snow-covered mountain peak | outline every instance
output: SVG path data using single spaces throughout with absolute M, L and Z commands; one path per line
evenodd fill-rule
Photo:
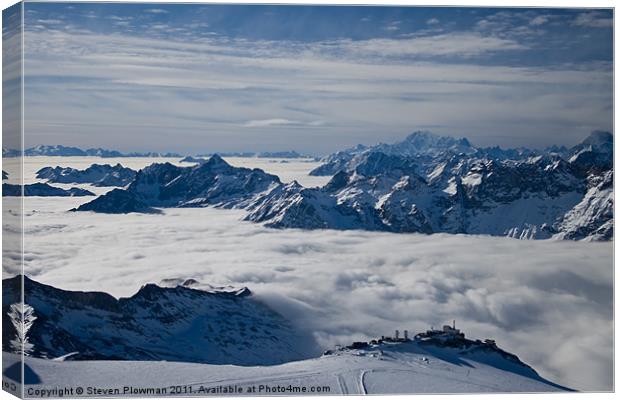
M 603 149 L 607 150 L 609 145 L 613 145 L 613 135 L 609 132 L 595 130 L 579 144 L 584 145 L 589 145 L 594 147 L 598 149 Z
M 467 138 L 455 138 L 448 136 L 441 136 L 428 131 L 415 131 L 406 137 L 402 143 L 407 143 L 418 148 L 422 152 L 426 151 L 426 149 L 434 147 L 441 147 L 448 148 L 457 147 L 468 148 L 472 147 Z
M 205 168 L 212 169 L 210 170 L 227 168 L 231 167 L 222 157 L 217 154 L 213 154 L 208 160 L 200 165 L 200 167 Z
M 392 144 L 381 144 L 371 147 L 369 151 L 376 151 L 403 156 L 412 157 L 418 155 L 424 155 L 435 156 L 440 154 L 449 152 L 457 154 L 470 154 L 475 152 L 476 150 L 466 138 L 456 138 L 449 136 L 442 136 L 434 134 L 428 131 L 416 131 L 406 137 L 403 141 Z
M 229 285 L 223 286 L 214 286 L 206 283 L 202 283 L 192 278 L 187 279 L 181 278 L 168 278 L 160 281 L 156 286 L 163 288 L 172 288 L 181 287 L 188 288 L 214 294 L 225 294 L 242 297 L 251 295 L 252 293 L 248 287 L 238 287 Z

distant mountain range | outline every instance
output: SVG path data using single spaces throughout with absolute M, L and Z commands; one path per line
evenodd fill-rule
M 613 136 L 606 132 L 594 132 L 574 148 L 539 152 L 528 150 L 475 149 L 467 140 L 436 136 L 427 132 L 416 132 L 400 143 L 370 147 L 360 146 L 328 156 L 314 174 L 332 172 L 333 178 L 322 188 L 304 188 L 296 182 L 284 184 L 278 178 L 259 169 L 234 168 L 216 154 L 206 162 L 190 167 L 177 167 L 170 164 L 154 164 L 138 172 L 133 182 L 124 190 L 117 189 L 81 206 L 76 210 L 113 213 L 152 212 L 155 207 L 196 207 L 209 206 L 242 208 L 249 211 L 245 219 L 275 228 L 327 229 L 357 229 L 396 232 L 487 234 L 525 239 L 556 238 L 578 240 L 610 240 L 613 236 Z
M 114 166 L 106 164 L 93 164 L 85 170 L 80 170 L 69 167 L 45 167 L 36 172 L 36 178 L 41 179 L 45 179 L 49 182 L 56 183 L 77 183 L 81 184 L 86 183 L 101 187 L 118 186 L 125 186 L 135 179 L 136 171 L 118 164 Z
M 84 150 L 76 147 L 71 147 L 60 145 L 40 145 L 35 147 L 29 148 L 24 150 L 24 155 L 27 156 L 87 156 L 107 158 L 124 157 L 181 157 L 181 155 L 174 153 L 142 152 L 136 152 L 124 153 L 117 151 L 98 148 L 92 148 Z M 17 157 L 21 155 L 19 151 L 12 149 L 3 148 L 3 157 Z
M 114 150 L 110 150 L 98 148 L 92 148 L 84 150 L 76 147 L 57 145 L 40 145 L 35 147 L 29 148 L 24 151 L 24 156 L 48 156 L 87 157 L 85 156 L 108 158 L 136 157 L 171 158 L 182 157 L 181 154 L 169 152 L 162 153 L 158 152 L 135 152 L 125 153 Z M 305 158 L 310 157 L 299 154 L 295 151 L 276 151 L 274 152 L 238 152 L 218 153 L 222 156 L 229 157 L 246 157 L 269 158 Z M 18 157 L 21 155 L 19 151 L 12 149 L 3 148 L 2 157 Z M 198 156 L 199 157 L 208 157 L 214 153 Z M 185 158 L 194 159 L 193 157 L 189 156 Z
M 517 161 L 538 156 L 558 156 L 567 159 L 581 150 L 587 149 L 593 145 L 597 148 L 599 153 L 612 154 L 613 148 L 613 137 L 609 132 L 595 131 L 581 143 L 569 149 L 563 146 L 554 146 L 541 150 L 534 150 L 526 148 L 504 149 L 497 147 L 489 147 L 481 148 L 475 147 L 465 138 L 456 138 L 436 135 L 427 131 L 416 131 L 402 141 L 392 144 L 381 143 L 373 146 L 360 145 L 325 156 L 321 160 L 321 165 L 309 173 L 314 176 L 330 176 L 341 170 L 352 170 L 356 163 L 355 157 L 367 153 L 381 153 L 409 159 L 424 169 L 428 169 L 447 157 L 459 155 L 463 158 L 478 159 L 490 159 L 498 161 L 512 160 Z M 609 162 L 609 158 L 602 158 L 603 163 Z
M 223 152 L 204 154 L 198 157 L 209 157 L 215 154 L 217 154 L 222 157 L 241 157 L 250 158 L 254 157 L 259 158 L 305 158 L 312 157 L 307 155 L 303 155 L 295 151 L 273 151 L 271 152 Z
M 27 197 L 35 196 L 38 197 L 60 197 L 95 196 L 95 194 L 85 189 L 72 187 L 74 188 L 64 189 L 52 186 L 45 183 L 35 183 L 23 185 L 23 195 Z M 22 186 L 16 184 L 2 183 L 2 197 L 15 197 L 22 196 Z

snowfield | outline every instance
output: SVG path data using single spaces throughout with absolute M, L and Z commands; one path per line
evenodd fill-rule
M 83 388 L 84 394 L 114 396 L 149 394 L 144 389 L 155 389 L 155 395 L 170 395 L 195 396 L 216 395 L 215 391 L 232 389 L 235 394 L 264 395 L 287 395 L 302 394 L 301 389 L 312 395 L 361 394 L 460 393 L 507 392 L 545 392 L 567 390 L 538 377 L 529 369 L 516 365 L 493 354 L 460 355 L 457 350 L 422 346 L 416 343 L 383 344 L 368 350 L 344 350 L 322 357 L 272 366 L 248 367 L 170 362 L 92 361 L 58 361 L 27 358 L 26 363 L 38 378 L 39 384 L 26 384 L 26 394 L 36 397 L 37 393 L 58 388 Z M 4 362 L 8 366 L 20 360 L 14 354 L 3 353 Z M 255 386 L 256 392 L 248 391 Z
M 110 215 L 87 212 L 74 213 L 66 211 L 89 201 L 93 197 L 41 198 L 25 197 L 25 273 L 39 282 L 68 290 L 104 291 L 118 297 L 131 295 L 147 282 L 158 283 L 165 279 L 190 278 L 214 285 L 247 286 L 261 300 L 303 329 L 312 332 L 324 349 L 406 329 L 414 333 L 455 319 L 468 336 L 495 339 L 500 347 L 514 354 L 550 381 L 579 390 L 611 390 L 613 381 L 613 242 L 595 243 L 551 240 L 525 241 L 502 237 L 439 234 L 433 235 L 348 231 L 273 230 L 251 222 L 243 222 L 244 211 L 207 208 L 193 209 L 163 209 L 161 214 Z M 45 384 L 116 382 L 121 385 L 144 381 L 159 385 L 203 382 L 207 384 L 234 383 L 229 377 L 235 376 L 240 383 L 257 383 L 277 375 L 282 382 L 315 382 L 331 386 L 334 393 L 361 393 L 360 378 L 367 393 L 521 391 L 540 391 L 550 388 L 543 383 L 509 375 L 468 361 L 474 368 L 432 358 L 428 365 L 418 363 L 420 355 L 416 353 L 392 360 L 349 354 L 268 367 L 230 367 L 192 364 L 154 363 L 110 362 L 90 362 L 87 369 L 82 362 L 31 360 L 32 369 L 49 379 Z M 307 176 L 319 163 L 302 160 L 237 159 L 227 159 L 232 165 L 262 168 L 288 182 L 295 179 L 305 186 L 323 185 L 330 177 Z M 35 183 L 34 173 L 42 167 L 59 165 L 83 169 L 94 163 L 122 164 L 135 170 L 161 159 L 114 159 L 58 157 L 32 157 L 25 160 L 26 183 Z M 15 259 L 5 255 L 5 278 L 18 271 Z M 65 188 L 77 186 L 101 195 L 110 188 L 53 184 Z M 10 228 L 11 220 L 5 220 L 5 228 Z M 461 382 L 456 378 L 471 376 Z

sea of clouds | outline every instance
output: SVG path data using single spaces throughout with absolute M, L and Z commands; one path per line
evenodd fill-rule
M 160 215 L 114 215 L 66 212 L 91 198 L 25 198 L 25 271 L 32 279 L 64 289 L 106 291 L 117 297 L 132 296 L 143 284 L 169 278 L 192 278 L 215 285 L 229 284 L 249 287 L 257 297 L 314 335 L 323 348 L 389 334 L 395 329 L 417 332 L 456 320 L 457 325 L 471 338 L 494 338 L 503 349 L 516 354 L 546 378 L 569 387 L 585 390 L 612 390 L 613 378 L 613 243 L 590 243 L 566 241 L 527 241 L 489 236 L 398 234 L 357 231 L 325 231 L 275 230 L 241 220 L 244 211 L 213 209 L 167 209 Z M 267 172 L 307 171 L 315 165 L 310 162 L 305 166 L 271 163 Z M 58 164 L 60 160 L 40 157 L 25 168 L 27 177 L 40 166 Z M 16 260 L 5 258 L 5 276 L 18 271 Z

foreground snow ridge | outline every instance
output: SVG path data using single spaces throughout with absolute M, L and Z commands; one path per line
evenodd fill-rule
M 27 301 L 38 315 L 30 330 L 32 351 L 26 362 L 30 377 L 26 384 L 32 395 L 46 388 L 80 386 L 91 396 L 171 395 L 248 394 L 337 394 L 539 392 L 570 390 L 544 379 L 516 356 L 501 349 L 491 340 L 469 340 L 459 330 L 446 326 L 441 330 L 430 330 L 410 337 L 385 337 L 325 351 L 322 356 L 312 354 L 299 331 L 293 329 L 284 318 L 254 300 L 248 288 L 214 287 L 191 280 L 171 279 L 157 285 L 147 284 L 134 297 L 118 300 L 104 293 L 65 291 L 41 284 L 24 277 Z M 6 315 L 19 296 L 17 289 L 21 276 L 3 280 L 3 311 Z M 5 366 L 18 362 L 19 354 L 3 353 Z M 13 338 L 8 329 L 3 341 Z
M 70 359 L 87 360 L 125 360 L 178 361 L 217 364 L 256 365 L 271 365 L 308 358 L 321 353 L 311 339 L 296 331 L 286 319 L 253 297 L 248 288 L 214 287 L 200 284 L 192 279 L 176 283 L 168 279 L 160 285 L 146 284 L 132 297 L 116 299 L 107 293 L 66 291 L 41 284 L 24 276 L 24 296 L 38 317 L 29 334 L 33 357 L 56 358 L 75 353 Z M 3 312 L 6 316 L 12 304 L 20 302 L 20 276 L 3 280 Z M 17 334 L 12 326 L 8 326 L 3 337 L 3 348 L 9 348 L 10 342 Z

